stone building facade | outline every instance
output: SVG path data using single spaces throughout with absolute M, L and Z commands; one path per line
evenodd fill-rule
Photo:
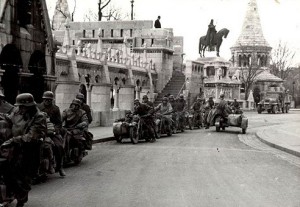
M 3 91 L 7 101 L 13 104 L 18 93 L 29 92 L 33 94 L 36 101 L 41 102 L 42 95 L 45 90 L 54 90 L 56 77 L 55 76 L 55 46 L 53 42 L 51 29 L 45 0 L 21 0 L 1 0 L 0 7 L 0 74 L 1 88 Z

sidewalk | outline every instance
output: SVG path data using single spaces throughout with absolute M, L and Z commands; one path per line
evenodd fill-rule
M 263 142 L 269 145 L 270 146 L 286 152 L 294 155 L 300 157 L 300 122 L 290 122 L 289 124 L 285 124 L 273 126 L 270 126 L 260 130 L 260 131 L 256 132 L 257 137 Z
M 93 144 L 103 142 L 114 140 L 113 129 L 113 127 L 111 126 L 107 127 L 95 127 L 89 128 L 89 131 L 94 135 Z

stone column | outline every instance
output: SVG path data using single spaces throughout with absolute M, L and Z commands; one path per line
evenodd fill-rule
M 120 87 L 119 85 L 115 85 L 113 86 L 114 92 L 114 104 L 113 111 L 119 111 L 119 93 Z
M 119 109 L 122 110 L 133 110 L 134 94 L 134 86 L 127 85 L 123 87 L 119 90 Z

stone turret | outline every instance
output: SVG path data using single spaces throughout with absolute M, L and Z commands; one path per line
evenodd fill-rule
M 57 0 L 57 1 L 53 17 L 52 28 L 54 30 L 64 30 L 64 24 L 67 18 L 71 19 L 69 9 L 67 0 Z
M 241 34 L 240 35 L 233 47 L 231 47 L 233 67 L 248 67 L 249 65 L 261 67 L 269 67 L 271 47 L 265 39 L 262 30 L 257 4 L 256 0 L 249 0 L 247 12 L 244 21 Z

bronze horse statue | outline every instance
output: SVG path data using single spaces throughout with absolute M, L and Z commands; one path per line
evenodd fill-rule
M 224 29 L 219 30 L 216 34 L 213 40 L 212 41 L 212 45 L 207 45 L 206 36 L 202 36 L 199 41 L 199 51 L 200 57 L 205 57 L 205 55 L 204 54 L 207 47 L 208 46 L 216 47 L 217 55 L 219 58 L 219 49 L 221 45 L 223 40 L 223 35 L 226 39 L 229 32 L 230 31 L 226 28 L 222 28 Z

